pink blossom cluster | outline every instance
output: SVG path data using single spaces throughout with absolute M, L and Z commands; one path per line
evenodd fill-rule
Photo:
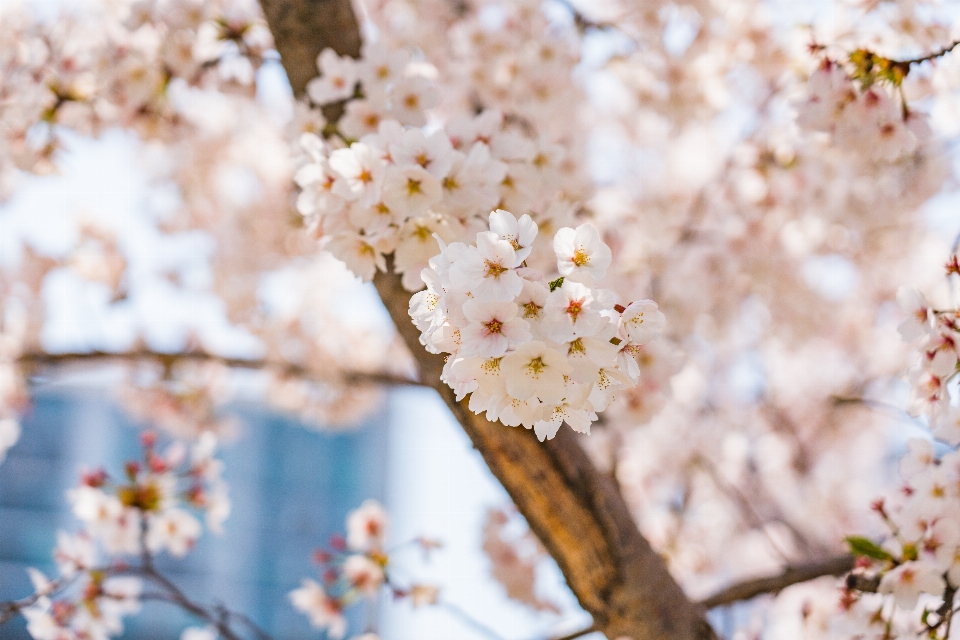
M 346 539 L 336 536 L 331 540 L 332 551 L 317 551 L 313 557 L 324 569 L 322 573 L 322 583 L 312 579 L 304 579 L 300 588 L 290 592 L 289 597 L 294 607 L 308 616 L 312 626 L 326 631 L 328 636 L 336 640 L 344 637 L 348 624 L 342 612 L 349 605 L 361 598 L 376 595 L 385 581 L 388 557 L 383 550 L 387 531 L 387 516 L 382 506 L 374 500 L 367 500 L 357 509 L 349 513 L 346 520 L 347 530 Z
M 155 434 L 146 431 L 142 436 L 143 459 L 127 461 L 122 475 L 115 478 L 102 469 L 82 474 L 81 484 L 67 493 L 74 515 L 83 525 L 81 532 L 74 535 L 59 531 L 54 556 L 60 575 L 52 581 L 35 569 L 30 570 L 37 596 L 36 600 L 23 610 L 31 636 L 37 640 L 65 640 L 104 639 L 123 633 L 122 617 L 139 611 L 142 582 L 139 573 L 150 567 L 132 568 L 122 556 L 147 558 L 164 551 L 178 557 L 184 556 L 193 548 L 204 527 L 192 512 L 203 513 L 210 530 L 218 534 L 230 510 L 227 488 L 221 477 L 222 463 L 213 457 L 217 441 L 209 432 L 190 447 L 176 440 L 160 452 Z
M 934 437 L 953 446 L 960 444 L 960 408 L 951 402 L 950 381 L 954 379 L 958 370 L 958 352 L 960 340 L 960 311 L 952 309 L 944 310 L 934 309 L 923 294 L 917 288 L 905 287 L 898 291 L 897 299 L 908 317 L 897 327 L 904 340 L 914 343 L 920 356 L 907 375 L 911 385 L 910 414 L 927 416 Z
M 797 123 L 808 130 L 832 133 L 835 144 L 855 151 L 875 160 L 891 162 L 912 154 L 931 138 L 931 130 L 924 116 L 910 110 L 882 87 L 874 85 L 861 90 L 838 63 L 825 59 L 808 81 L 808 96 L 800 106 Z
M 122 618 L 139 612 L 141 608 L 142 581 L 138 577 L 112 574 L 122 574 L 121 566 L 103 566 L 94 540 L 83 534 L 72 536 L 60 531 L 58 535 L 58 542 L 54 552 L 54 557 L 61 576 L 58 580 L 51 580 L 35 569 L 30 570 L 31 580 L 39 598 L 23 610 L 28 632 L 34 640 L 67 640 L 106 639 L 123 633 Z M 51 598 L 52 594 L 68 580 L 74 597 Z
M 493 111 L 477 116 L 460 120 L 430 134 L 415 128 L 404 129 L 396 120 L 382 121 L 375 132 L 346 147 L 334 148 L 310 133 L 300 139 L 310 159 L 296 174 L 297 184 L 303 189 L 297 207 L 323 241 L 323 246 L 365 280 L 371 279 L 377 269 L 386 270 L 386 254 L 394 253 L 393 269 L 403 274 L 403 285 L 411 291 L 420 288 L 419 273 L 436 250 L 433 233 L 449 240 L 471 235 L 483 221 L 478 216 L 498 206 L 526 212 L 540 220 L 569 217 L 571 206 L 555 199 L 559 194 L 562 179 L 558 164 L 562 151 L 557 147 L 540 145 L 504 128 L 503 116 Z
M 545 139 L 532 139 L 496 111 L 485 111 L 475 116 L 461 116 L 450 121 L 443 129 L 427 133 L 418 126 L 426 123 L 425 109 L 435 105 L 435 87 L 422 75 L 403 75 L 408 55 L 375 46 L 366 46 L 363 59 L 340 58 L 327 49 L 317 62 L 323 74 L 309 85 L 311 99 L 321 103 L 352 96 L 356 85 L 360 98 L 350 100 L 338 126 L 341 137 L 325 141 L 312 133 L 300 136 L 306 159 L 294 178 L 302 190 L 296 204 L 325 248 L 366 281 L 378 270 L 386 271 L 386 255 L 393 253 L 393 269 L 403 275 L 403 284 L 409 291 L 421 288 L 419 272 L 436 252 L 434 233 L 447 241 L 471 237 L 483 224 L 482 216 L 497 206 L 528 214 L 541 222 L 560 223 L 571 217 L 573 205 L 563 174 L 564 148 Z M 407 105 L 408 111 L 399 110 L 398 102 Z
M 312 626 L 326 632 L 327 637 L 338 640 L 346 635 L 347 623 L 342 611 L 363 598 L 376 598 L 382 586 L 388 584 L 395 598 L 410 597 L 415 606 L 436 603 L 437 589 L 433 586 L 416 584 L 404 589 L 390 583 L 387 572 L 391 557 L 385 548 L 388 520 L 386 512 L 380 503 L 374 500 L 366 500 L 361 506 L 349 513 L 346 519 L 346 536 L 333 536 L 330 541 L 330 550 L 314 552 L 314 560 L 322 567 L 321 580 L 303 579 L 300 588 L 290 592 L 289 597 L 294 607 L 309 617 Z M 420 539 L 415 542 L 426 551 L 439 545 L 434 541 Z M 367 635 L 360 640 L 369 640 Z
M 151 553 L 167 551 L 180 558 L 190 551 L 202 532 L 202 525 L 188 508 L 202 512 L 210 529 L 218 534 L 231 509 L 226 487 L 221 477 L 223 464 L 214 457 L 216 438 L 211 432 L 204 433 L 190 448 L 177 440 L 161 452 L 156 449 L 156 437 L 148 431 L 144 436 L 144 461 L 131 461 L 126 464 L 123 477 L 114 479 L 101 470 L 85 474 L 80 485 L 67 494 L 74 514 L 84 525 L 91 537 L 101 543 L 107 552 L 113 554 L 135 554 L 141 551 L 143 543 Z
M 199 5 L 189 0 L 146 0 L 99 5 L 85 15 L 79 11 L 66 11 L 52 33 L 48 25 L 16 7 L 4 12 L 4 27 L 0 32 L 0 113 L 4 122 L 0 160 L 0 198 L 13 184 L 16 169 L 47 172 L 53 169 L 53 155 L 60 147 L 61 126 L 84 132 L 97 132 L 115 125 L 131 126 L 151 137 L 171 137 L 178 126 L 168 93 L 179 86 L 240 87 L 249 92 L 264 55 L 274 44 L 255 2 L 248 0 L 216 0 Z
M 553 438 L 564 420 L 577 432 L 588 433 L 599 412 L 610 404 L 616 391 L 633 386 L 640 374 L 634 356 L 642 345 L 658 337 L 665 318 L 653 301 L 644 300 L 620 306 L 613 291 L 597 288 L 611 263 L 611 252 L 591 223 L 558 230 L 553 241 L 559 278 L 546 282 L 542 273 L 525 265 L 539 228 L 526 213 L 518 219 L 510 212 L 498 209 L 489 215 L 489 231 L 477 232 L 475 245 L 458 242 L 444 245 L 421 275 L 428 288 L 411 297 L 410 314 L 421 333 L 421 341 L 429 352 L 449 354 L 441 378 L 462 398 L 471 393 L 469 408 L 505 425 L 533 428 L 541 441 Z
M 938 458 L 930 440 L 915 438 L 907 442 L 907 452 L 900 462 L 900 472 L 904 482 L 899 493 L 890 499 L 874 501 L 873 510 L 882 518 L 887 530 L 887 538 L 879 546 L 863 538 L 849 538 L 852 550 L 860 556 L 854 575 L 866 577 L 875 582 L 879 597 L 856 592 L 857 579 L 847 581 L 855 588 L 846 590 L 840 602 L 845 613 L 833 622 L 836 629 L 860 629 L 876 636 L 896 630 L 890 637 L 913 637 L 946 638 L 951 625 L 944 625 L 944 597 L 952 598 L 960 582 L 960 452 L 951 451 Z

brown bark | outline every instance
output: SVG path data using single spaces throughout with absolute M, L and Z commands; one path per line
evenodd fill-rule
M 399 275 L 379 272 L 373 281 L 399 331 L 418 362 L 422 382 L 437 390 L 549 553 L 553 556 L 581 605 L 594 617 L 595 627 L 612 639 L 628 636 L 634 640 L 701 640 L 716 638 L 699 605 L 690 601 L 668 571 L 664 561 L 639 533 L 614 479 L 599 472 L 591 463 L 569 428 L 563 427 L 553 440 L 541 444 L 531 431 L 490 422 L 468 410 L 466 401 L 457 403 L 453 391 L 439 381 L 444 358 L 426 352 L 419 343 L 419 334 L 407 315 L 410 295 L 402 288 Z M 302 96 L 307 80 L 316 74 L 315 56 L 326 45 L 342 54 L 357 55 L 360 36 L 348 37 L 342 32 L 350 24 L 356 29 L 349 0 L 260 0 L 296 95 Z

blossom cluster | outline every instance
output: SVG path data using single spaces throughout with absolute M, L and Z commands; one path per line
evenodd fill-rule
M 912 367 L 908 375 L 911 386 L 911 399 L 909 410 L 912 415 L 925 415 L 928 419 L 933 435 L 940 440 L 954 446 L 960 444 L 960 408 L 951 403 L 949 383 L 956 375 L 958 367 L 958 350 L 960 346 L 960 310 L 935 310 L 921 292 L 914 288 L 901 288 L 898 292 L 898 301 L 908 317 L 897 327 L 904 340 L 914 343 L 919 352 L 918 362 Z
M 216 438 L 210 432 L 203 434 L 190 449 L 181 442 L 175 442 L 161 452 L 156 449 L 156 437 L 149 431 L 143 435 L 144 460 L 126 462 L 123 478 L 113 478 L 102 470 L 85 473 L 80 485 L 68 493 L 74 514 L 85 526 L 91 537 L 100 542 L 109 554 L 135 554 L 141 552 L 144 544 L 151 553 L 167 551 L 180 558 L 191 550 L 202 532 L 202 524 L 187 508 L 191 508 L 205 514 L 206 525 L 215 533 L 222 532 L 222 524 L 231 511 L 226 485 L 221 477 L 223 464 L 214 457 Z
M 885 88 L 872 83 L 860 89 L 839 63 L 825 59 L 809 79 L 807 97 L 800 106 L 797 122 L 803 128 L 831 133 L 837 145 L 855 150 L 872 159 L 891 162 L 912 154 L 932 136 L 929 126 L 923 116 L 907 109 L 905 103 L 898 102 Z
M 403 284 L 409 291 L 421 288 L 419 273 L 436 250 L 433 233 L 447 240 L 469 237 L 483 225 L 482 215 L 499 206 L 557 224 L 570 220 L 576 181 L 565 181 L 563 173 L 564 148 L 545 139 L 534 140 L 508 124 L 502 113 L 493 110 L 451 120 L 445 128 L 428 133 L 418 127 L 426 122 L 423 109 L 434 105 L 433 87 L 424 76 L 403 74 L 408 58 L 402 53 L 368 45 L 360 61 L 339 57 L 326 49 L 317 62 L 324 74 L 310 83 L 310 97 L 320 103 L 351 96 L 355 83 L 364 97 L 348 101 L 345 114 L 338 124 L 342 147 L 335 136 L 326 141 L 311 133 L 300 137 L 306 157 L 294 180 L 302 190 L 296 205 L 326 249 L 366 281 L 378 270 L 386 270 L 386 255 L 393 253 L 393 269 L 403 275 Z
M 930 440 L 915 438 L 907 443 L 908 450 L 900 463 L 900 472 L 904 482 L 898 495 L 889 500 L 879 499 L 871 507 L 883 520 L 890 534 L 881 546 L 860 537 L 848 538 L 852 551 L 861 557 L 855 575 L 875 585 L 876 591 L 894 602 L 895 608 L 886 607 L 886 598 L 878 602 L 863 601 L 856 589 L 857 579 L 847 581 L 853 587 L 845 593 L 841 604 L 852 613 L 863 613 L 859 609 L 875 610 L 866 623 L 879 633 L 895 622 L 905 629 L 902 637 L 914 636 L 923 626 L 926 638 L 945 638 L 949 631 L 943 607 L 952 608 L 952 598 L 960 582 L 960 451 L 950 451 L 938 459 Z
M 180 558 L 193 548 L 204 527 L 191 511 L 205 512 L 208 528 L 218 533 L 231 508 L 221 476 L 222 464 L 213 457 L 216 441 L 209 433 L 188 449 L 182 442 L 174 442 L 161 452 L 152 431 L 142 434 L 143 460 L 126 462 L 122 477 L 113 478 L 103 470 L 84 473 L 80 485 L 67 493 L 74 514 L 83 525 L 81 532 L 73 535 L 60 531 L 53 555 L 60 575 L 52 581 L 35 569 L 29 570 L 38 597 L 23 609 L 28 631 L 35 640 L 63 640 L 104 639 L 123 633 L 122 617 L 139 612 L 143 576 L 148 567 L 132 567 L 121 556 L 149 557 L 165 551 Z
M 346 537 L 335 536 L 330 539 L 330 550 L 317 550 L 313 558 L 321 567 L 321 580 L 303 579 L 301 587 L 288 594 L 293 606 L 309 617 L 312 626 L 325 631 L 328 637 L 338 640 L 346 634 L 347 622 L 343 612 L 350 605 L 364 598 L 376 598 L 381 587 L 389 583 L 387 569 L 390 559 L 385 546 L 387 530 L 387 515 L 381 504 L 374 500 L 367 500 L 358 508 L 350 512 L 346 519 Z M 436 603 L 437 588 L 426 585 L 414 585 L 406 589 L 389 584 L 395 597 L 410 597 L 414 606 Z M 436 546 L 437 542 L 421 539 L 416 542 L 426 550 Z
M 123 633 L 122 618 L 139 612 L 141 605 L 142 580 L 137 577 L 123 575 L 119 567 L 102 565 L 95 542 L 86 535 L 71 536 L 61 531 L 58 535 L 58 544 L 53 554 L 62 577 L 52 581 L 35 569 L 30 570 L 31 581 L 39 597 L 34 603 L 22 610 L 27 623 L 27 631 L 34 640 L 62 640 L 105 639 Z M 75 596 L 53 599 L 52 595 L 68 582 Z
M 579 432 L 588 433 L 598 411 L 606 409 L 616 391 L 633 385 L 640 375 L 634 356 L 640 346 L 658 337 L 665 318 L 650 299 L 619 306 L 612 291 L 595 287 L 610 265 L 611 253 L 592 224 L 557 230 L 553 244 L 559 278 L 548 282 L 543 275 L 525 264 L 539 229 L 528 214 L 517 218 L 507 211 L 497 210 L 489 215 L 489 230 L 477 232 L 475 244 L 453 243 L 443 246 L 421 275 L 428 288 L 411 297 L 410 314 L 421 333 L 421 342 L 430 353 L 449 353 L 441 379 L 455 391 L 459 400 L 470 394 L 469 409 L 509 426 L 533 428 L 541 441 L 553 438 L 563 421 Z
M 44 22 L 33 20 L 29 12 L 13 8 L 5 12 L 5 28 L 0 35 L 0 69 L 5 80 L 0 88 L 0 109 L 4 122 L 0 159 L 0 198 L 13 183 L 14 168 L 50 172 L 53 155 L 61 146 L 59 124 L 83 132 L 98 132 L 110 126 L 123 125 L 137 128 L 150 136 L 170 134 L 178 124 L 170 106 L 168 90 L 179 85 L 231 86 L 250 92 L 264 53 L 273 47 L 272 38 L 255 3 L 248 0 L 216 0 L 199 5 L 189 0 L 165 2 L 116 3 L 111 7 L 101 6 L 88 13 L 100 19 L 90 20 L 80 12 L 66 11 L 52 34 Z

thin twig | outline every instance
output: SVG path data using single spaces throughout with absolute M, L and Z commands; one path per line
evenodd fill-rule
M 907 65 L 907 66 L 933 60 L 942 56 L 950 52 L 955 48 L 960 45 L 960 39 L 950 44 L 949 46 L 942 48 L 938 51 L 924 56 L 895 62 L 900 65 Z
M 851 570 L 854 565 L 855 557 L 851 555 L 843 555 L 821 561 L 791 566 L 787 566 L 782 572 L 776 575 L 748 580 L 730 586 L 701 601 L 700 605 L 707 609 L 749 599 L 765 593 L 775 593 L 791 585 L 830 575 L 838 576 Z

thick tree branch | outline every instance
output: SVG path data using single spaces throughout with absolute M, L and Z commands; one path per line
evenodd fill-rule
M 235 358 L 228 358 L 206 352 L 198 351 L 171 353 L 163 353 L 146 350 L 124 352 L 107 352 L 101 351 L 54 353 L 38 352 L 26 352 L 17 359 L 17 363 L 28 368 L 65 366 L 77 363 L 85 364 L 98 363 L 118 363 L 131 364 L 143 362 L 152 362 L 167 367 L 186 362 L 218 364 L 232 368 L 272 371 L 282 375 L 301 378 L 320 383 L 349 385 L 368 384 L 387 386 L 398 386 L 419 384 L 416 380 L 383 372 L 343 371 L 337 372 L 336 376 L 320 377 L 315 370 L 285 361 Z
M 855 557 L 851 555 L 843 555 L 820 561 L 786 567 L 782 572 L 776 575 L 748 580 L 727 587 L 700 602 L 703 607 L 708 609 L 749 599 L 761 594 L 776 593 L 785 588 L 798 583 L 804 582 L 828 575 L 838 576 L 848 572 L 854 568 Z

